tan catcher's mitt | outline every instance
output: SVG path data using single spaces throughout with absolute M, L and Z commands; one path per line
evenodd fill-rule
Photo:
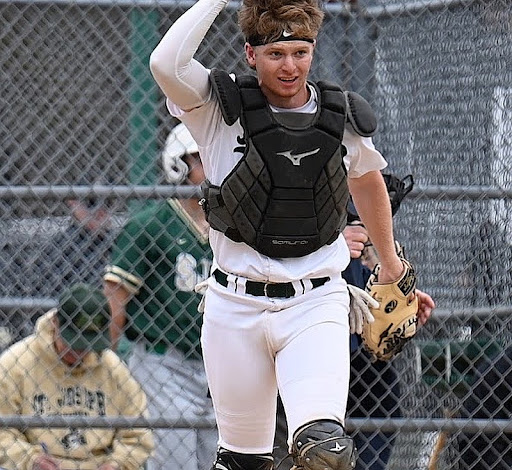
M 418 321 L 417 317 L 418 301 L 415 294 L 416 282 L 416 275 L 413 266 L 405 259 L 401 258 L 404 268 L 402 273 L 398 279 L 391 283 L 379 283 L 378 276 L 381 264 L 377 264 L 366 285 L 366 289 L 374 299 L 379 302 L 379 308 L 369 308 L 375 319 L 371 324 L 365 320 L 363 324 L 362 337 L 363 343 L 367 351 L 372 355 L 373 359 L 385 361 L 389 360 L 399 353 L 407 342 L 416 334 Z

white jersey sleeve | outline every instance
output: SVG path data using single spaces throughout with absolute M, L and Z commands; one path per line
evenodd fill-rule
M 376 149 L 370 137 L 361 137 L 347 124 L 344 134 L 343 143 L 347 150 L 347 154 L 344 158 L 344 162 L 348 173 L 349 178 L 358 178 L 370 171 L 382 170 L 388 165 L 380 152 Z
M 150 56 L 150 67 L 156 81 L 164 93 L 171 101 L 184 110 L 190 110 L 200 106 L 207 102 L 210 96 L 211 90 L 208 71 L 205 67 L 193 58 L 206 34 L 217 16 L 227 3 L 227 0 L 200 0 L 175 21 Z

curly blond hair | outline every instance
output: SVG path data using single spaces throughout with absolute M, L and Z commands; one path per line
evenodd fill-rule
M 281 38 L 284 31 L 291 33 L 292 37 L 313 41 L 317 36 L 323 20 L 324 14 L 317 0 L 244 0 L 238 14 L 238 22 L 247 42 L 254 45 L 271 43 Z

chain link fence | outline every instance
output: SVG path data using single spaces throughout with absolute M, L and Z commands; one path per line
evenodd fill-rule
M 413 174 L 416 186 L 395 217 L 395 233 L 419 271 L 420 288 L 432 295 L 438 306 L 436 314 L 398 358 L 378 371 L 362 358 L 357 374 L 366 386 L 352 397 L 349 428 L 361 436 L 359 447 L 366 455 L 362 469 L 510 469 L 512 400 L 512 86 L 512 11 L 509 0 L 355 0 L 325 3 L 326 17 L 314 59 L 313 79 L 325 78 L 364 95 L 378 113 L 380 129 L 374 141 L 389 162 L 389 171 L 400 177 Z M 3 350 L 32 333 L 36 320 L 54 305 L 63 288 L 81 280 L 100 286 L 116 235 L 135 211 L 171 195 L 194 196 L 194 189 L 165 185 L 158 156 L 174 123 L 148 70 L 149 55 L 169 25 L 193 3 L 182 1 L 1 1 L 0 6 L 0 211 L 0 339 Z M 198 57 L 205 65 L 239 73 L 248 72 L 243 55 L 243 41 L 236 25 L 236 2 L 223 10 L 200 48 Z M 213 426 L 207 419 L 184 423 L 178 419 L 149 422 L 156 428 Z M 4 428 L 30 426 L 30 422 L 3 421 Z M 169 461 L 160 468 L 179 469 Z M 94 430 L 106 423 L 87 423 Z M 379 382 L 387 381 L 381 396 Z

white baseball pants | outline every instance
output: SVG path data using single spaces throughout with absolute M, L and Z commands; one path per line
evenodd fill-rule
M 333 419 L 343 423 L 345 418 L 350 371 L 349 326 L 348 320 L 349 296 L 345 282 L 340 275 L 339 279 L 333 279 L 324 285 L 288 299 L 253 296 L 235 292 L 235 286 L 222 287 L 211 277 L 205 299 L 205 310 L 202 334 L 202 344 L 208 382 L 213 399 L 221 446 L 231 451 L 243 453 L 267 453 L 272 451 L 276 416 L 276 399 L 279 388 L 289 424 L 288 437 L 289 444 L 295 430 L 304 423 L 319 419 Z

